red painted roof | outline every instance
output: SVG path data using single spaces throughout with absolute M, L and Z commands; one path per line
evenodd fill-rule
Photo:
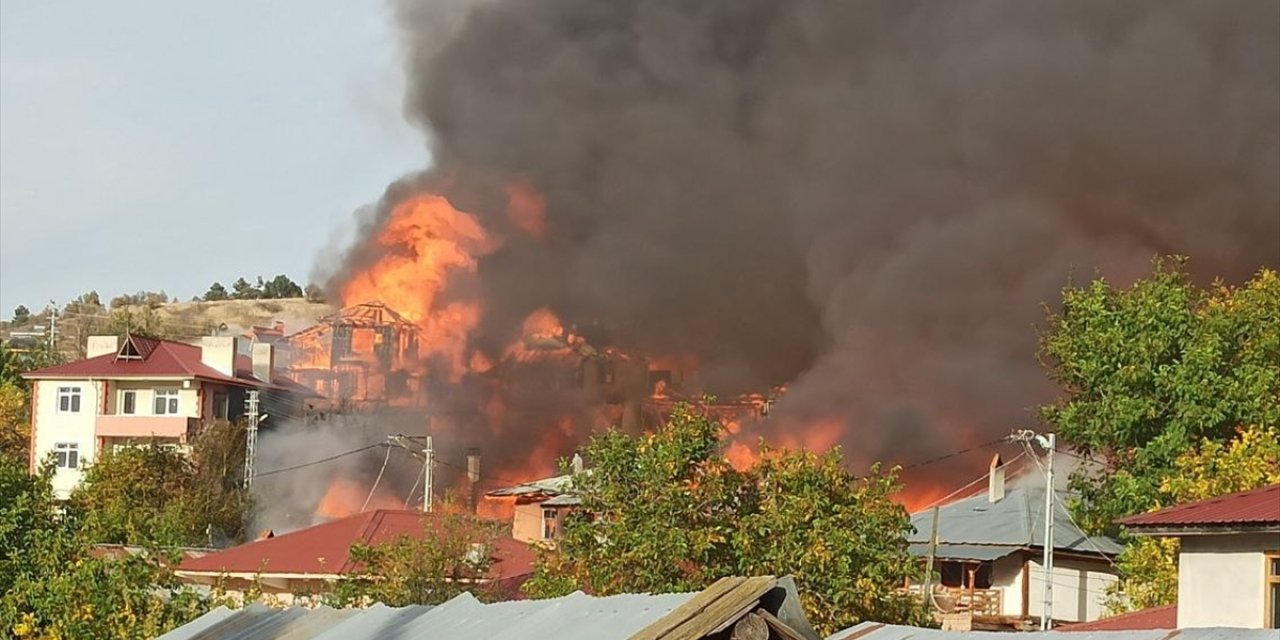
M 235 385 L 278 389 L 315 395 L 311 391 L 282 376 L 279 372 L 273 373 L 273 384 L 266 384 L 252 375 L 252 358 L 238 354 L 234 360 L 235 376 L 228 376 L 202 362 L 200 346 L 180 342 L 134 336 L 127 336 L 142 359 L 121 359 L 114 353 L 35 370 L 22 374 L 25 379 L 106 378 L 145 378 L 168 377 L 197 378 Z
M 344 575 L 358 568 L 348 555 L 352 545 L 358 542 L 371 545 L 390 541 L 400 536 L 419 538 L 424 535 L 423 513 L 409 510 L 374 510 L 268 538 L 259 540 L 182 562 L 179 571 L 219 574 L 224 573 L 300 574 Z M 532 573 L 535 554 L 528 545 L 507 536 L 497 540 L 491 578 L 507 580 Z
M 1177 628 L 1177 605 L 1169 605 L 1160 607 L 1155 607 L 1101 619 L 1096 621 L 1057 626 L 1057 631 L 1072 632 L 1113 631 L 1140 630 L 1171 630 Z
M 1132 528 L 1153 527 L 1171 528 L 1240 525 L 1257 525 L 1280 524 L 1280 484 L 1271 486 L 1217 497 L 1120 519 L 1118 522 Z

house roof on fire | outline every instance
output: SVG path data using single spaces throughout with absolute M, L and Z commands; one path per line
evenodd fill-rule
M 238 574 L 270 576 L 317 577 L 346 575 L 359 569 L 358 563 L 350 558 L 350 548 L 357 543 L 374 545 L 391 541 L 400 536 L 423 537 L 430 524 L 424 528 L 424 514 L 418 511 L 378 509 L 361 513 L 269 538 L 262 539 L 218 552 L 186 560 L 178 567 L 177 574 L 186 577 L 232 575 Z M 496 540 L 492 567 L 488 578 L 501 581 L 516 580 L 532 573 L 535 555 L 528 545 L 507 536 Z
M 539 495 L 556 496 L 567 492 L 571 485 L 573 475 L 562 475 L 533 481 L 513 486 L 498 489 L 487 492 L 485 496 L 494 497 L 518 497 Z
M 986 492 L 941 506 L 938 513 L 938 558 L 983 561 L 999 558 L 1021 549 L 1042 548 L 1044 543 L 1043 520 L 1045 497 L 1044 487 L 1015 487 L 1007 490 L 1002 500 L 991 502 Z M 1123 547 L 1110 537 L 1088 536 L 1074 524 L 1064 506 L 1063 492 L 1056 492 L 1054 507 L 1054 549 L 1060 551 L 1069 551 L 1087 555 L 1115 556 Z M 932 510 L 927 510 L 911 515 L 915 533 L 907 537 L 913 554 L 924 555 L 927 551 L 932 523 Z
M 745 619 L 769 629 L 770 637 L 800 640 L 817 640 L 799 605 L 794 583 L 789 577 L 724 578 L 701 592 L 669 594 L 622 594 L 598 598 L 578 592 L 560 598 L 482 603 L 467 592 L 437 606 L 389 607 L 379 604 L 363 609 L 301 608 L 273 609 L 257 604 L 236 611 L 221 607 L 161 637 L 162 640 L 218 640 L 305 637 L 321 640 L 408 639 L 486 640 L 493 637 L 511 640 L 554 638 L 561 640 L 697 640 L 723 631 Z
M 331 329 L 335 325 L 350 325 L 364 327 L 374 327 L 392 325 L 398 325 L 408 329 L 416 330 L 417 326 L 404 316 L 381 301 L 370 301 L 345 307 L 332 314 L 322 317 L 317 323 L 288 336 L 287 341 L 302 338 Z
M 22 374 L 26 379 L 85 379 L 89 378 L 112 379 L 193 378 L 240 386 L 271 388 L 293 392 L 312 393 L 276 371 L 270 384 L 256 378 L 253 373 L 251 357 L 236 354 L 234 376 L 229 376 L 203 363 L 201 357 L 202 350 L 200 346 L 175 341 L 127 335 L 116 352 L 35 370 Z

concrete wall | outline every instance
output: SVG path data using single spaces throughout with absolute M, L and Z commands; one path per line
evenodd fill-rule
M 34 382 L 34 394 L 32 448 L 34 464 L 38 466 L 48 457 L 58 443 L 74 443 L 78 445 L 79 463 L 76 469 L 57 469 L 52 480 L 53 489 L 57 498 L 66 498 L 74 486 L 80 482 L 84 465 L 91 462 L 95 456 L 95 421 L 102 402 L 102 381 L 87 381 L 43 380 Z M 78 412 L 59 412 L 58 387 L 72 387 L 80 389 L 80 404 Z
M 992 589 L 999 589 L 1002 593 L 1001 601 L 1002 605 L 1001 614 L 1007 616 L 1021 616 L 1023 612 L 1023 604 L 1022 592 L 1024 556 L 1020 552 L 995 560 L 992 569 Z
M 542 540 L 543 526 L 543 508 L 540 503 L 531 503 L 529 504 L 519 504 L 515 506 L 512 528 L 512 537 L 523 542 L 534 542 Z
M 1280 550 L 1280 533 L 1188 536 L 1182 538 L 1179 558 L 1178 623 L 1179 628 L 1216 627 L 1260 628 L 1264 625 L 1266 568 L 1264 552 Z
M 1105 610 L 1106 587 L 1116 580 L 1115 569 L 1105 560 L 1087 560 L 1055 556 L 1052 578 L 1053 584 L 1053 619 L 1061 621 L 1093 621 L 1103 617 Z M 1039 618 L 1043 611 L 1043 591 L 1045 572 L 1039 556 L 1034 556 L 1031 561 L 1029 575 L 1030 581 L 1028 611 L 1030 616 Z

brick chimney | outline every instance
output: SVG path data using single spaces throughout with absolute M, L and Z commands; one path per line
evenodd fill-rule
M 86 348 L 86 358 L 92 358 L 109 354 L 115 354 L 119 352 L 119 340 L 118 336 L 112 335 L 106 335 L 102 336 L 91 336 L 87 339 Z
M 991 459 L 989 474 L 989 490 L 988 497 L 990 503 L 996 503 L 1002 500 L 1005 496 L 1005 472 L 1003 460 L 998 453 Z
M 259 342 L 252 345 L 251 357 L 252 361 L 252 370 L 254 377 L 263 382 L 269 384 L 272 382 L 272 374 L 274 367 L 274 347 L 272 344 Z
M 237 348 L 237 339 L 232 336 L 206 336 L 201 339 L 201 363 L 229 377 L 235 377 L 235 360 Z

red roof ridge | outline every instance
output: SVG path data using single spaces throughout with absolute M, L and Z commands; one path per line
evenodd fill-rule
M 1173 629 L 1177 629 L 1177 604 L 1155 607 L 1129 612 L 1092 621 L 1064 625 L 1057 627 L 1057 631 L 1072 632 L 1110 631 Z
M 1130 516 L 1116 521 L 1130 527 L 1158 526 L 1162 525 L 1179 526 L 1243 524 L 1269 524 L 1280 523 L 1280 483 L 1268 486 L 1217 496 L 1202 500 L 1173 506 L 1146 513 Z

